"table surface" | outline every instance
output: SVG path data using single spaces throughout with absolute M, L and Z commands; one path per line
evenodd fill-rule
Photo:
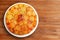
M 60 40 L 60 0 L 0 0 L 0 40 Z M 28 37 L 24 38 L 17 38 L 9 34 L 6 30 L 3 23 L 3 19 L 6 9 L 10 6 L 15 3 L 17 3 L 18 2 L 22 2 L 30 4 L 35 8 L 39 16 L 39 23 L 38 27 L 34 33 Z

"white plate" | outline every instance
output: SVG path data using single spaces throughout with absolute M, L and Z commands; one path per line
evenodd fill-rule
M 7 9 L 4 16 L 4 24 L 6 29 L 11 35 L 22 38 L 22 37 L 26 37 L 32 34 L 36 29 L 38 25 L 38 15 L 36 11 L 30 4 L 24 3 L 16 3 L 14 4 Z M 17 35 L 15 34 L 8 30 L 10 29 L 7 28 L 6 21 L 6 15 L 8 11 L 12 6 L 16 5 L 17 4 L 24 4 L 29 6 L 32 7 L 32 8 L 35 12 L 37 16 L 37 21 L 36 25 L 33 30 L 29 33 L 24 35 Z

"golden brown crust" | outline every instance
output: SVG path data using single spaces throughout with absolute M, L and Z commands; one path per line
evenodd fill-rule
M 29 33 L 36 25 L 36 15 L 34 11 L 30 6 L 22 4 L 18 4 L 16 5 L 15 5 L 9 9 L 9 11 L 7 13 L 6 18 L 6 22 L 7 26 L 11 32 L 17 34 L 21 35 Z

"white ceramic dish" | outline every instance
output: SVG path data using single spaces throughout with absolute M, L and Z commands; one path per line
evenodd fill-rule
M 16 3 L 14 4 L 7 9 L 4 16 L 4 24 L 7 31 L 12 35 L 16 37 L 20 37 L 20 38 L 29 36 L 30 35 L 35 31 L 38 25 L 38 15 L 36 11 L 30 4 L 24 3 Z M 6 17 L 7 11 L 13 6 L 17 4 L 24 4 L 29 6 L 32 7 L 35 12 L 37 16 L 37 22 L 35 27 L 30 33 L 23 35 L 17 35 L 13 33 L 10 31 L 9 30 L 7 27 L 6 22 Z

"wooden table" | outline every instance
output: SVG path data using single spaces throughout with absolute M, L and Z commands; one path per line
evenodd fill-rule
M 0 0 L 0 40 L 60 40 L 60 0 Z M 31 36 L 24 38 L 17 38 L 9 34 L 6 30 L 3 23 L 3 19 L 6 9 L 10 6 L 15 3 L 17 3 L 18 2 L 22 2 L 30 4 L 35 8 L 38 13 L 39 17 L 39 24 L 37 29 Z

